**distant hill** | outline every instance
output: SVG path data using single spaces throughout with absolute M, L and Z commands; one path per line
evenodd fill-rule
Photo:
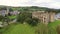
M 60 9 L 55 9 L 44 7 L 39 7 L 35 6 L 27 7 L 18 7 L 6 6 L 0 5 L 0 10 L 5 9 L 6 11 L 6 7 L 9 7 L 9 10 L 12 11 L 16 10 L 21 11 L 51 11 L 60 12 Z

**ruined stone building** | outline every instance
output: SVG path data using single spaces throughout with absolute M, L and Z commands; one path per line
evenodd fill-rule
M 55 18 L 54 20 L 55 13 L 54 12 L 50 12 L 40 11 L 35 11 L 37 12 L 32 12 L 32 18 L 37 18 L 43 23 L 48 24 L 48 22 L 54 22 Z

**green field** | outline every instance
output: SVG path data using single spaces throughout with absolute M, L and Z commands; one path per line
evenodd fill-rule
M 6 27 L 1 30 L 0 31 L 1 32 L 3 32 L 3 34 L 35 34 L 35 28 L 30 26 L 31 25 L 26 24 L 22 24 L 18 23 L 20 24 L 10 24 L 10 25 Z M 57 34 L 56 29 L 57 26 L 60 25 L 60 21 L 56 21 L 48 24 L 49 30 L 49 34 Z
M 34 34 L 34 30 L 33 27 L 30 26 L 26 24 L 13 24 L 9 26 L 9 28 L 2 34 Z
M 60 20 L 53 22 L 48 24 L 48 27 L 51 28 L 56 29 L 57 26 L 60 25 Z
M 60 26 L 60 20 L 53 22 L 48 24 L 48 26 L 50 30 L 51 34 L 57 34 L 56 28 L 59 24 Z

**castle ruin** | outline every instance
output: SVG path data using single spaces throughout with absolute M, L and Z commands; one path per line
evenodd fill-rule
M 37 18 L 43 23 L 48 24 L 48 22 L 54 22 L 55 21 L 54 16 L 55 16 L 55 12 L 51 12 L 39 11 L 35 11 L 37 12 L 32 12 L 32 18 Z

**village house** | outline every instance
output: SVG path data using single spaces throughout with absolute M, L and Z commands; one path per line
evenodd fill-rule
M 20 13 L 19 11 L 9 11 L 9 12 L 6 10 L 0 10 L 0 15 L 5 16 L 6 14 L 15 15 L 16 15 Z
M 6 10 L 0 10 L 0 15 L 5 16 L 6 12 Z
M 57 13 L 55 17 L 56 20 L 60 20 L 60 13 Z
M 20 13 L 19 11 L 10 11 L 9 13 L 12 15 L 16 15 Z

